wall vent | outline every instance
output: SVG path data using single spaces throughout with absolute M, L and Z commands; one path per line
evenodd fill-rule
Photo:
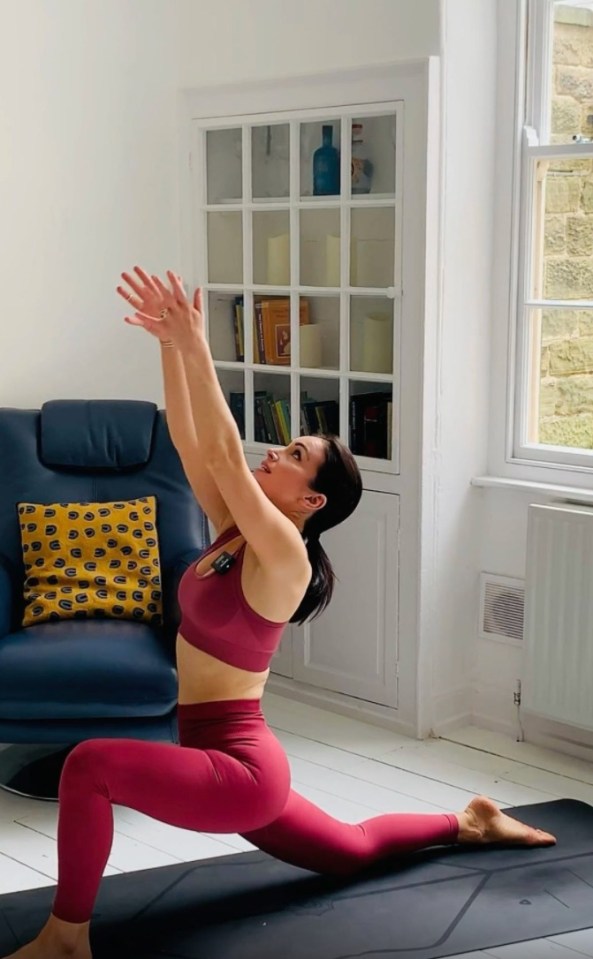
M 523 640 L 524 626 L 525 586 L 524 580 L 496 575 L 483 572 L 480 578 L 480 596 L 479 637 L 519 646 Z

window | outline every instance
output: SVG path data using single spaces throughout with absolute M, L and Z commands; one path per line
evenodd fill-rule
M 593 470 L 593 0 L 527 0 L 527 66 L 522 155 L 519 237 L 515 404 L 513 458 L 540 464 Z

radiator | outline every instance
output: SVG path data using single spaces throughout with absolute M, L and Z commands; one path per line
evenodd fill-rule
M 536 715 L 588 730 L 593 730 L 593 507 L 567 504 L 555 505 L 530 505 L 528 516 L 524 649 L 522 688 L 522 705 L 525 710 Z

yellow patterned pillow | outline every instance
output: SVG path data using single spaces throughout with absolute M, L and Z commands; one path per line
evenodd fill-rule
M 94 503 L 18 504 L 23 555 L 26 570 L 24 627 L 43 622 L 66 619 L 121 618 L 160 624 L 162 620 L 162 599 L 156 517 L 156 500 L 153 495 L 128 501 Z

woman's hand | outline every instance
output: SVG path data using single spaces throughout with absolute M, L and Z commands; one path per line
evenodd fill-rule
M 167 270 L 167 276 L 171 286 L 170 290 L 156 275 L 150 276 L 137 265 L 134 269 L 135 276 L 122 272 L 122 278 L 130 289 L 118 285 L 117 291 L 134 309 L 134 316 L 125 316 L 125 321 L 131 325 L 140 326 L 163 342 L 172 342 L 174 346 L 181 350 L 190 346 L 193 339 L 204 331 L 201 288 L 196 288 L 192 306 L 183 288 L 181 278 L 172 272 Z

